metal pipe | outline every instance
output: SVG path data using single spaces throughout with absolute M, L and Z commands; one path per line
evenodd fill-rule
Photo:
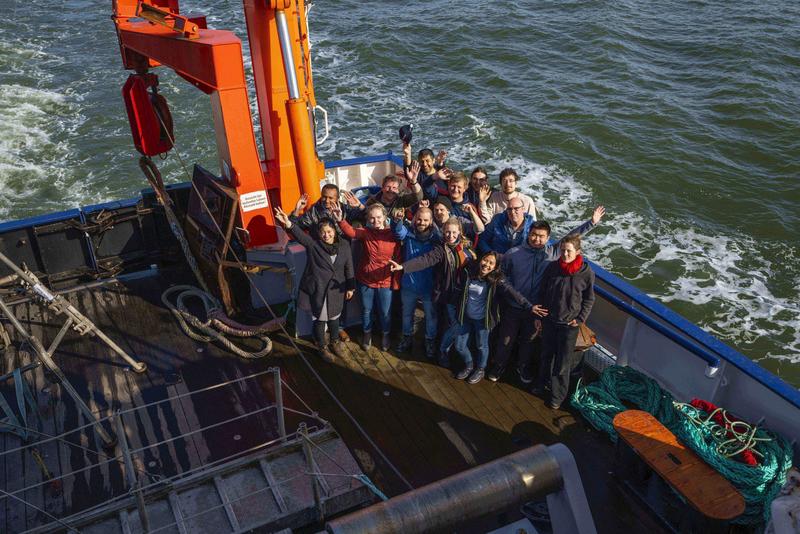
M 329 521 L 326 525 L 327 532 L 333 534 L 344 534 L 368 532 L 373 534 L 396 533 L 410 534 L 446 530 L 451 531 L 456 524 L 509 508 L 526 501 L 557 491 L 562 488 L 563 482 L 558 461 L 545 445 L 537 445 L 422 487 L 340 518 Z
M 284 10 L 276 10 L 276 19 L 287 81 L 289 97 L 291 99 L 298 99 L 300 96 L 298 83 L 297 79 L 291 42 L 286 17 Z

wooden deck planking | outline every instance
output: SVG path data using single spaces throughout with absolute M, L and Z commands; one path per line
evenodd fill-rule
M 140 333 L 145 332 L 154 339 L 162 340 L 169 329 L 164 316 L 142 305 L 140 295 L 128 295 L 117 287 L 93 289 L 93 299 L 100 303 L 103 310 L 103 317 L 98 324 L 131 356 L 148 364 L 148 372 L 144 374 L 129 372 L 116 372 L 130 392 L 126 408 L 141 407 L 148 403 L 159 401 L 176 395 L 180 392 L 174 386 L 167 384 L 163 377 L 169 373 L 178 374 L 170 360 L 171 352 L 144 337 Z M 136 429 L 144 431 L 147 436 L 146 443 L 152 443 L 187 432 L 192 428 L 186 418 L 179 401 L 172 400 L 164 404 L 146 408 L 124 416 L 125 424 L 133 426 L 126 435 L 132 450 L 141 449 L 145 444 Z M 144 470 L 153 463 L 157 466 L 179 466 L 174 470 L 166 471 L 168 475 L 200 466 L 201 462 L 193 436 L 189 436 L 184 446 L 182 440 L 146 450 L 143 454 L 136 455 Z M 136 314 L 139 325 L 136 332 L 118 326 L 128 313 Z M 169 433 L 159 433 L 156 429 L 167 427 Z M 116 361 L 122 360 L 115 356 Z
M 404 424 L 426 465 L 430 467 L 426 474 L 428 478 L 441 479 L 448 470 L 448 465 L 464 469 L 466 464 L 441 454 L 442 450 L 441 441 L 443 437 L 440 429 L 425 413 L 425 408 L 420 398 L 408 393 L 408 388 L 402 379 L 386 361 L 391 356 L 375 347 L 366 354 L 356 344 L 350 344 L 350 354 L 358 360 L 368 376 L 389 386 L 389 401 L 395 405 L 395 411 Z M 406 477 L 410 479 L 418 477 L 410 473 Z
M 430 477 L 442 478 L 450 473 L 460 471 L 469 467 L 469 462 L 461 456 L 455 456 L 449 453 L 447 446 L 443 446 L 443 440 L 449 439 L 442 429 L 441 422 L 447 419 L 446 412 L 437 405 L 425 401 L 424 391 L 414 377 L 397 372 L 398 358 L 391 353 L 379 351 L 374 362 L 392 386 L 402 391 L 409 407 L 409 414 L 417 420 L 422 430 L 421 442 L 426 447 L 425 454 L 430 461 L 431 469 L 429 473 Z
M 412 484 L 417 485 L 416 481 L 408 477 L 423 460 L 416 441 L 407 430 L 401 417 L 396 413 L 394 403 L 384 395 L 386 388 L 381 381 L 370 379 L 366 373 L 352 357 L 354 347 L 349 347 L 352 356 L 343 360 L 341 364 L 316 366 L 317 371 L 331 386 L 340 398 L 355 395 L 360 401 L 354 406 L 348 401 L 349 408 L 363 425 L 382 429 L 378 432 L 372 432 L 372 438 L 384 452 L 397 459 L 395 463 L 404 475 Z M 317 360 L 318 356 L 308 356 Z
M 58 402 L 59 394 L 58 387 L 47 380 L 43 365 L 27 374 L 30 379 L 31 389 L 37 402 L 41 435 L 37 434 L 33 436 L 33 441 L 40 441 L 50 436 L 55 436 L 59 433 L 53 415 Z M 44 498 L 43 507 L 44 511 L 56 517 L 63 515 L 64 509 L 64 501 L 61 480 L 54 480 L 41 488 Z M 60 441 L 52 440 L 36 447 L 45 466 L 51 477 L 57 477 L 61 472 Z M 35 322 L 31 322 L 31 334 L 47 337 L 47 325 L 52 313 L 48 310 L 42 310 L 37 307 L 39 315 L 38 327 Z M 40 468 L 38 474 L 39 482 L 44 480 L 48 477 Z M 29 363 L 39 360 L 31 351 L 28 356 Z M 52 333 L 47 339 L 46 343 L 56 334 Z
M 483 463 L 534 443 L 564 442 L 575 453 L 599 531 L 622 532 L 642 524 L 637 514 L 625 511 L 632 507 L 608 476 L 612 449 L 606 440 L 564 411 L 553 412 L 514 381 L 471 385 L 452 379 L 449 371 L 420 359 L 372 349 L 367 355 L 354 343 L 348 343 L 348 357 L 332 365 L 320 360 L 310 342 L 296 341 L 317 372 L 387 456 L 416 487 L 456 473 L 475 463 Z M 332 401 L 281 334 L 273 335 L 275 346 L 272 356 L 252 363 L 233 356 L 214 345 L 194 342 L 182 333 L 171 314 L 161 305 L 160 294 L 169 284 L 170 276 L 161 275 L 112 288 L 103 287 L 81 292 L 70 299 L 125 349 L 146 361 L 151 369 L 144 376 L 123 370 L 116 356 L 108 360 L 99 341 L 68 338 L 58 359 L 70 378 L 82 384 L 78 391 L 104 415 L 120 407 L 136 406 L 263 370 L 272 365 L 281 365 L 283 379 L 320 415 L 334 424 L 366 474 L 390 496 L 407 490 L 347 416 Z M 271 374 L 238 386 L 224 389 L 202 398 L 184 398 L 141 413 L 128 433 L 133 448 L 167 438 L 264 404 L 271 394 Z M 231 429 L 199 433 L 184 442 L 162 447 L 143 463 L 143 468 L 161 473 L 169 469 L 184 470 L 223 454 L 236 444 L 231 440 L 238 434 L 240 443 L 259 437 L 272 422 L 268 416 L 231 425 Z M 104 472 L 93 469 L 88 479 L 67 489 L 64 494 L 125 486 L 119 467 Z M 70 398 L 56 404 L 52 417 L 58 432 L 81 423 Z M 92 461 L 91 454 L 59 445 L 61 470 L 71 470 Z M 304 406 L 285 390 L 285 405 L 305 412 Z M 17 506 L 5 504 L 6 531 L 16 532 L 9 517 Z M 8 485 L 9 469 L 7 461 L 0 465 Z M 296 430 L 288 422 L 300 419 L 287 414 L 287 431 Z M 94 448 L 93 436 L 83 444 Z M 0 442 L 7 447 L 7 435 Z

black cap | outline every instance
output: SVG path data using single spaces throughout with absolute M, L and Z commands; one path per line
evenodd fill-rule
M 413 125 L 409 124 L 407 125 L 403 125 L 399 130 L 399 136 L 401 141 L 405 144 L 410 144 L 412 137 L 412 133 Z
M 452 204 L 449 198 L 445 196 L 441 195 L 440 194 L 432 204 L 432 206 L 436 205 L 437 204 L 441 204 L 448 209 L 449 212 L 452 212 Z

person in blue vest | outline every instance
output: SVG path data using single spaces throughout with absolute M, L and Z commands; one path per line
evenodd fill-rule
M 559 258 L 561 239 L 549 243 L 552 229 L 547 221 L 536 221 L 529 229 L 525 243 L 511 249 L 502 257 L 501 266 L 508 282 L 527 299 L 531 302 L 535 302 L 539 292 L 542 276 L 547 266 Z M 497 381 L 505 370 L 512 353 L 512 349 L 515 343 L 519 345 L 517 369 L 521 382 L 528 384 L 532 382 L 531 360 L 533 359 L 534 341 L 538 331 L 527 310 L 509 301 L 501 311 L 503 319 L 498 329 L 497 343 L 487 378 L 492 381 Z M 599 206 L 594 209 L 591 219 L 570 231 L 567 235 L 584 235 L 596 227 L 605 214 L 605 207 Z
M 535 218 L 524 211 L 524 205 L 521 199 L 516 197 L 509 200 L 506 210 L 502 213 L 496 214 L 486 226 L 478 241 L 478 252 L 483 253 L 493 251 L 503 254 L 513 247 L 522 244 L 531 226 L 535 222 Z
M 433 268 L 429 267 L 420 271 L 403 274 L 401 281 L 402 323 L 402 338 L 397 348 L 398 352 L 406 352 L 412 347 L 413 337 L 413 320 L 417 302 L 421 300 L 425 315 L 425 344 L 426 356 L 430 359 L 436 359 L 437 311 L 432 299 L 433 285 Z M 439 232 L 433 223 L 433 214 L 431 208 L 421 207 L 416 211 L 411 226 L 404 223 L 402 213 L 395 213 L 392 226 L 396 239 L 402 243 L 404 262 L 428 252 L 441 241 Z

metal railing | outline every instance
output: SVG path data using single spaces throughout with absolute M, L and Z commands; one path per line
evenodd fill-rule
M 330 425 L 323 419 L 282 379 L 279 368 L 271 367 L 264 371 L 119 411 L 111 415 L 97 418 L 90 423 L 76 427 L 58 435 L 51 435 L 32 429 L 27 429 L 31 434 L 43 438 L 0 452 L 0 459 L 16 453 L 27 454 L 45 444 L 55 441 L 94 454 L 96 458 L 88 464 L 65 473 L 55 474 L 16 490 L 0 492 L 0 506 L 8 499 L 14 500 L 41 513 L 44 517 L 69 530 L 70 519 L 90 513 L 94 510 L 108 507 L 112 504 L 133 497 L 137 500 L 143 527 L 147 532 L 147 513 L 144 507 L 144 495 L 146 491 L 165 486 L 193 476 L 202 476 L 203 472 L 231 461 L 268 450 L 286 443 L 291 440 L 303 440 L 299 430 L 287 434 L 285 418 L 287 413 L 301 416 L 307 421 L 316 421 L 326 428 Z M 129 447 L 124 416 L 147 410 L 165 403 L 240 384 L 269 374 L 273 376 L 273 401 L 269 404 L 229 418 L 192 429 L 187 432 L 135 448 Z M 142 466 L 147 465 L 140 459 L 144 454 L 166 444 L 185 439 L 196 434 L 220 428 L 227 424 L 253 417 L 275 411 L 277 435 L 256 445 L 210 461 L 168 477 L 149 471 Z M 52 484 L 61 484 L 70 479 L 75 479 L 88 471 L 116 463 L 125 470 L 126 493 L 111 496 L 102 502 L 79 511 L 66 518 L 59 518 L 42 510 L 24 498 L 27 492 Z M 120 454 L 112 455 L 74 442 L 69 437 L 106 421 L 115 424 L 119 440 Z M 307 412 L 285 407 L 283 395 L 284 387 L 303 405 Z M 307 432 L 305 423 L 301 423 L 303 433 Z M 30 529 L 36 531 L 47 526 Z

